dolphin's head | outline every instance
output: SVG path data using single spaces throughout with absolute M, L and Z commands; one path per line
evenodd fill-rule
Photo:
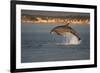
M 52 31 L 51 29 L 50 34 L 55 34 L 56 33 L 53 29 Z

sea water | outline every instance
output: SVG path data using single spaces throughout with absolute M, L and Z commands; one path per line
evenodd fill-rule
M 71 27 L 77 31 L 80 35 L 82 41 L 81 44 L 77 45 L 57 45 L 54 43 L 59 43 L 63 42 L 65 38 L 62 38 L 62 36 L 54 35 L 50 34 L 50 30 L 55 27 L 59 25 L 46 25 L 30 24 L 22 24 L 21 27 L 21 62 L 24 63 L 36 62 L 40 62 L 57 61 L 65 61 L 69 60 L 67 61 L 78 60 L 85 60 L 90 59 L 90 29 L 89 25 L 72 25 Z

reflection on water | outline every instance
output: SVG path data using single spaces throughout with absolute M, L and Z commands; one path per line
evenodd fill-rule
M 53 61 L 57 61 L 72 60 L 85 60 L 90 58 L 90 41 L 89 26 L 84 25 L 80 26 L 73 26 L 74 29 L 80 33 L 80 36 L 82 40 L 81 44 L 77 45 L 57 45 L 54 43 L 58 43 L 65 42 L 65 39 L 67 38 L 61 38 L 64 36 L 53 35 L 49 34 L 49 31 L 49 30 L 53 28 L 55 26 L 48 26 L 49 28 L 47 29 L 47 27 L 42 26 L 44 27 L 39 27 L 38 31 L 40 30 L 42 30 L 41 32 L 31 32 L 31 30 L 33 31 L 32 29 L 35 29 L 34 31 L 36 31 L 38 30 L 35 28 L 34 27 L 35 25 L 27 26 L 29 25 L 25 25 L 23 26 L 22 24 L 22 30 L 23 32 L 21 34 L 21 62 L 25 63 L 28 62 L 38 62 Z M 48 30 L 47 32 L 43 32 L 44 30 L 44 28 L 47 30 Z M 31 27 L 32 26 L 33 26 L 33 28 Z M 29 31 L 28 29 L 29 27 Z M 25 33 L 24 31 L 25 29 Z M 27 29 L 27 33 L 26 31 Z

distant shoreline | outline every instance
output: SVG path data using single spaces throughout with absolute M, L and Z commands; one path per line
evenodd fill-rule
M 21 24 L 31 24 L 44 25 L 66 25 L 63 23 L 44 23 L 40 22 L 42 23 L 29 22 L 21 22 Z M 75 23 L 77 24 L 70 23 L 70 25 L 91 25 L 89 24 L 81 24 L 77 23 L 79 24 Z M 66 22 L 66 24 L 67 24 L 67 23 Z

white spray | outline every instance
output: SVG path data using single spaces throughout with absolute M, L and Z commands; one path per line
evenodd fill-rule
M 81 42 L 81 40 L 77 40 L 79 39 L 75 36 L 69 33 L 66 33 L 64 36 L 63 42 L 60 44 L 65 45 L 79 45 Z

